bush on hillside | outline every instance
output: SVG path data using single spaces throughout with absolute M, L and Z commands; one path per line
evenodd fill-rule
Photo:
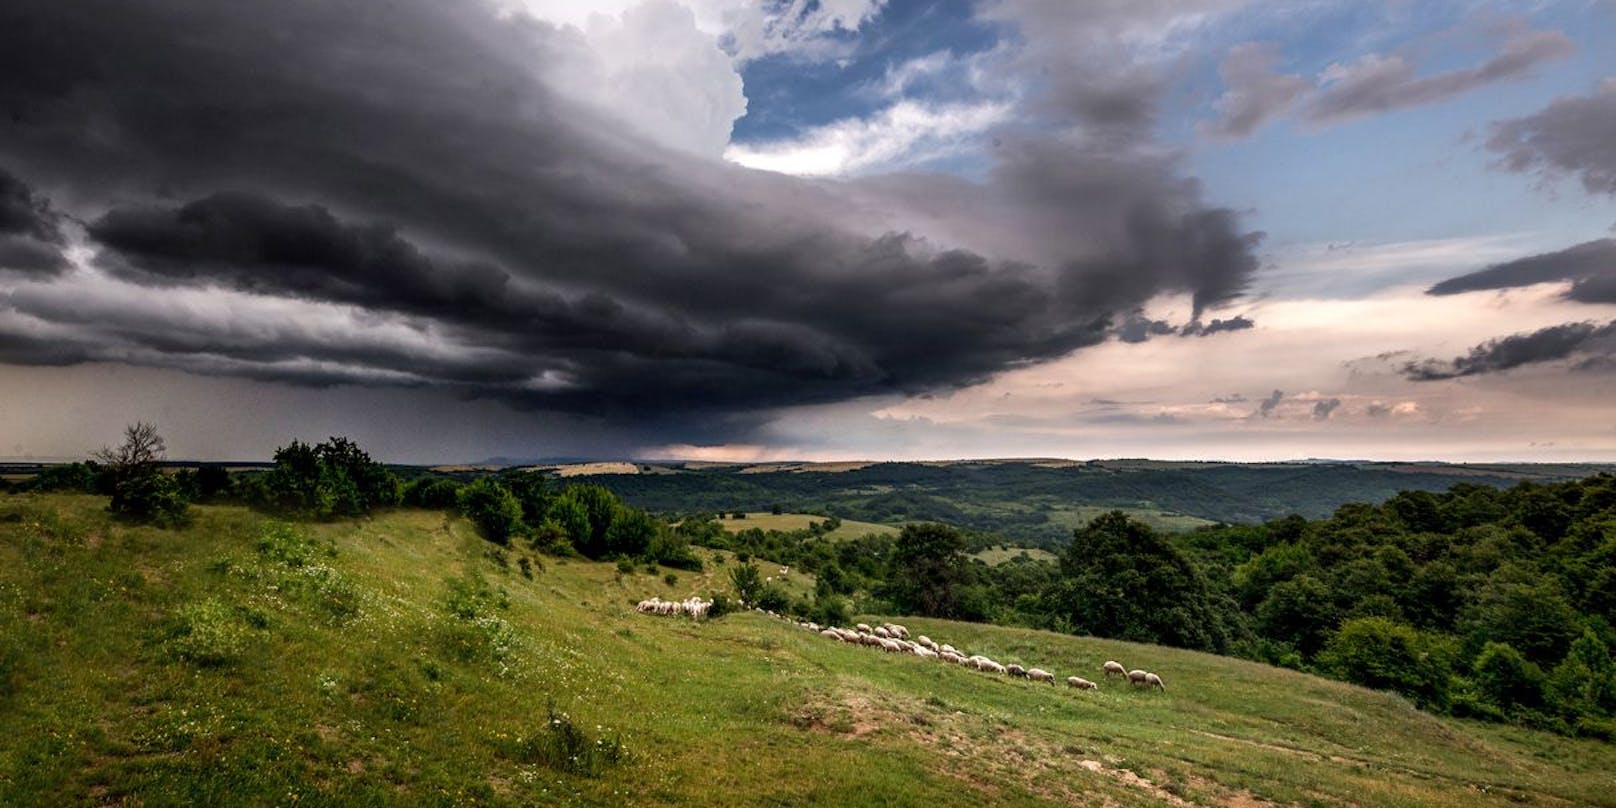
M 457 496 L 459 511 L 473 523 L 484 538 L 499 545 L 508 545 L 512 537 L 525 532 L 520 504 L 513 494 L 493 477 L 482 477 L 461 489 Z

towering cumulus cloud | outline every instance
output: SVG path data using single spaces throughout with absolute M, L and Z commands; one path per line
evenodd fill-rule
M 13 0 L 0 8 L 0 160 L 17 177 L 0 176 L 0 255 L 33 275 L 0 298 L 0 354 L 15 362 L 121 361 L 300 383 L 434 386 L 534 407 L 618 418 L 742 414 L 780 405 L 956 387 L 1103 340 L 1111 318 L 1165 291 L 1190 294 L 1201 309 L 1239 295 L 1255 267 L 1254 242 L 1230 211 L 1208 207 L 1161 149 L 1105 150 L 1079 131 L 1011 138 L 983 180 L 923 175 L 817 182 L 721 163 L 707 146 L 655 142 L 560 84 L 576 74 L 578 34 L 474 0 L 219 2 L 215 0 Z M 1076 103 L 1089 118 L 1076 126 L 1125 125 L 1155 104 L 1154 94 L 1127 95 L 1141 75 L 1123 70 L 1096 87 L 1056 87 L 1042 103 Z M 85 258 L 66 272 L 54 247 L 65 244 L 52 204 L 79 220 Z

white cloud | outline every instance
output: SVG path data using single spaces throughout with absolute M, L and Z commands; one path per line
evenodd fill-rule
M 848 118 L 809 130 L 797 138 L 767 143 L 731 145 L 724 157 L 743 166 L 795 175 L 824 176 L 857 174 L 873 170 L 912 166 L 952 156 L 969 146 L 973 138 L 1007 120 L 1012 107 L 1001 102 L 932 106 L 905 99 L 868 118 Z
M 786 0 L 782 2 L 761 2 L 757 0 L 679 0 L 680 4 L 691 11 L 699 31 L 716 39 L 737 62 L 778 54 L 816 60 L 836 58 L 845 48 L 844 36 L 856 32 L 881 12 L 887 0 Z M 502 0 L 505 6 L 556 24 L 586 28 L 595 16 L 616 17 L 640 4 L 644 0 Z
M 580 25 L 564 31 L 573 46 L 561 53 L 544 77 L 557 91 L 610 115 L 656 143 L 688 152 L 718 158 L 727 144 L 734 121 L 745 114 L 747 104 L 740 75 L 730 57 L 720 49 L 716 34 L 703 30 L 691 9 L 672 0 L 643 0 L 614 14 L 592 13 Z

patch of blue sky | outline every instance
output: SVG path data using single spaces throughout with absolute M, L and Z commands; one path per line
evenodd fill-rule
M 791 54 L 778 54 L 754 60 L 743 66 L 742 77 L 748 101 L 747 114 L 735 122 L 731 141 L 741 144 L 766 142 L 791 138 L 808 129 L 844 119 L 869 117 L 893 101 L 877 90 L 887 83 L 888 73 L 911 61 L 944 51 L 960 58 L 994 47 L 1003 31 L 975 20 L 969 0 L 892 0 L 855 35 L 845 35 L 846 53 L 839 59 L 812 62 Z M 956 71 L 945 71 L 935 78 L 921 78 L 909 86 L 909 94 L 937 101 L 961 100 L 969 93 Z

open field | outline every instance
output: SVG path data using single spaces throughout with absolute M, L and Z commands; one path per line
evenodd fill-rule
M 724 529 L 732 533 L 738 533 L 755 528 L 767 531 L 791 531 L 808 530 L 810 523 L 825 521 L 826 517 L 807 514 L 790 513 L 776 514 L 766 512 L 746 512 L 746 519 L 735 519 L 728 513 L 720 515 L 720 522 Z M 844 520 L 836 530 L 826 533 L 824 537 L 834 541 L 855 538 L 869 534 L 896 535 L 900 530 L 897 526 L 850 520 Z
M 990 565 L 996 565 L 1004 563 L 1024 555 L 1034 560 L 1055 561 L 1059 558 L 1057 554 L 1044 549 L 1010 546 L 997 546 L 972 554 L 973 558 L 979 559 Z
M 1513 728 L 1432 717 L 1391 696 L 1280 669 L 1193 652 L 990 626 L 908 619 L 911 630 L 974 652 L 1096 679 L 1105 658 L 1161 672 L 1169 690 L 1155 694 L 1108 685 L 1090 694 L 1007 680 L 947 665 L 840 644 L 761 615 L 746 613 L 703 624 L 636 614 L 630 604 L 651 594 L 677 598 L 718 585 L 732 560 L 703 574 L 619 574 L 613 565 L 505 552 L 503 565 L 462 522 L 434 512 L 401 511 L 366 520 L 298 528 L 320 543 L 264 532 L 262 518 L 238 508 L 199 507 L 194 527 L 171 533 L 111 523 L 96 497 L 11 495 L 0 504 L 0 804 L 256 804 L 901 805 L 1212 805 L 1403 806 L 1616 805 L 1616 746 Z M 621 761 L 574 774 L 550 752 L 550 703 L 587 741 L 621 739 Z M 537 564 L 531 580 L 518 571 L 523 558 Z

